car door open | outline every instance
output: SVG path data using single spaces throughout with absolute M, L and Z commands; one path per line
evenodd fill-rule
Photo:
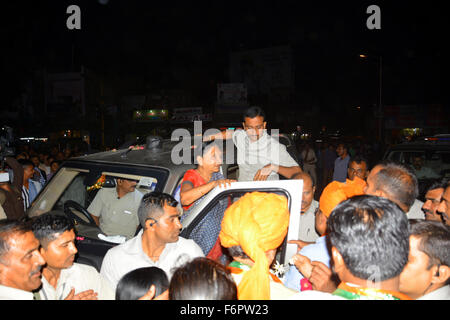
M 232 182 L 230 187 L 224 188 L 216 187 L 207 194 L 202 202 L 195 207 L 183 221 L 183 229 L 181 233 L 181 237 L 190 238 L 193 236 L 193 232 L 195 228 L 206 216 L 211 209 L 221 201 L 227 200 L 230 204 L 237 200 L 246 193 L 255 191 L 275 193 L 286 197 L 288 201 L 288 206 L 290 213 L 289 229 L 286 237 L 281 247 L 280 260 L 281 265 L 287 263 L 292 256 L 297 252 L 297 244 L 287 244 L 287 240 L 298 240 L 303 184 L 303 180 L 279 180 L 277 181 L 262 181 L 240 182 Z

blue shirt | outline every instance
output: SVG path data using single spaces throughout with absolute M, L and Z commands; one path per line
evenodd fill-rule
M 350 158 L 349 154 L 343 159 L 340 157 L 336 158 L 334 166 L 333 181 L 346 182 L 348 166 Z
M 330 263 L 331 259 L 328 249 L 327 245 L 326 236 L 322 236 L 317 239 L 315 243 L 306 246 L 300 250 L 299 254 L 308 257 L 312 261 L 317 261 L 321 262 L 330 267 Z M 300 282 L 304 277 L 293 264 L 289 269 L 284 279 L 284 285 L 289 288 L 300 291 Z
M 25 210 L 29 208 L 34 200 L 42 189 L 42 185 L 38 182 L 35 181 L 31 179 L 28 180 L 29 184 L 29 188 L 27 189 L 23 184 L 22 191 L 22 196 L 24 200 L 24 206 Z

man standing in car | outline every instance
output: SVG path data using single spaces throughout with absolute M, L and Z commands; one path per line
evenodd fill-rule
M 244 130 L 226 130 L 214 135 L 205 137 L 205 140 L 226 139 L 232 139 L 237 149 L 237 160 L 239 167 L 239 174 L 238 181 L 255 181 L 278 180 L 280 174 L 286 178 L 290 178 L 295 174 L 303 171 L 298 164 L 288 153 L 285 146 L 266 133 L 266 117 L 264 111 L 259 107 L 250 107 L 245 112 L 243 118 L 243 124 Z
M 87 209 L 96 223 L 107 236 L 114 236 L 119 235 L 124 236 L 128 239 L 132 238 L 135 234 L 139 223 L 137 215 L 137 210 L 143 195 L 136 189 L 137 181 L 129 179 L 116 178 L 116 188 L 103 188 L 99 190 L 93 201 Z

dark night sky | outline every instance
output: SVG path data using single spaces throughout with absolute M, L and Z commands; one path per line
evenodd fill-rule
M 183 87 L 185 83 L 167 75 L 167 70 L 177 70 L 194 76 L 208 85 L 227 81 L 227 65 L 230 52 L 243 49 L 262 48 L 279 45 L 291 45 L 295 52 L 296 88 L 303 95 L 327 95 L 330 102 L 336 97 L 357 102 L 359 96 L 370 95 L 377 82 L 376 63 L 361 63 L 357 56 L 361 52 L 371 52 L 383 55 L 384 94 L 386 103 L 431 103 L 444 102 L 444 62 L 449 54 L 444 43 L 448 38 L 447 16 L 443 1 L 414 2 L 408 1 L 272 1 L 155 1 L 109 0 L 105 6 L 94 0 L 78 1 L 13 1 L 2 4 L 1 37 L 4 44 L 1 60 L 4 78 L 8 80 L 4 98 L 8 102 L 21 92 L 24 80 L 34 69 L 45 66 L 49 70 L 66 71 L 71 69 L 73 47 L 75 66 L 82 64 L 100 73 L 118 77 L 134 76 L 154 84 Z M 66 7 L 75 3 L 81 7 L 81 31 L 66 29 Z M 367 30 L 366 25 L 366 9 L 372 3 L 381 7 L 381 30 Z

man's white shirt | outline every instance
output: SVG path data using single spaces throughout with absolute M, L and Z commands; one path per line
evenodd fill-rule
M 245 130 L 236 130 L 233 134 L 232 138 L 237 150 L 237 162 L 239 166 L 239 181 L 252 181 L 257 171 L 269 164 L 288 167 L 298 166 L 298 164 L 288 153 L 285 146 L 269 135 L 264 131 L 263 135 L 256 141 L 251 142 Z M 278 180 L 279 176 L 277 173 L 273 172 L 268 176 L 267 180 Z
M 178 267 L 194 258 L 204 256 L 203 252 L 199 246 L 192 240 L 179 237 L 179 241 L 172 243 L 167 243 L 159 258 L 156 262 L 149 258 L 142 249 L 142 240 L 143 230 L 141 230 L 137 236 L 120 245 L 110 249 L 104 257 L 100 273 L 107 279 L 115 291 L 118 282 L 126 273 L 139 268 L 156 266 L 165 271 L 170 281 L 175 268 Z
M 0 285 L 0 300 L 33 300 L 34 296 L 32 292 L 22 290 L 6 286 Z
M 61 300 L 65 299 L 73 287 L 75 290 L 75 294 L 77 294 L 87 290 L 92 290 L 98 294 L 98 300 L 115 300 L 115 293 L 109 283 L 94 267 L 83 264 L 75 263 L 69 268 L 63 269 L 57 282 L 56 288 L 49 283 L 43 275 L 42 278 L 42 287 L 39 292 L 41 300 Z

